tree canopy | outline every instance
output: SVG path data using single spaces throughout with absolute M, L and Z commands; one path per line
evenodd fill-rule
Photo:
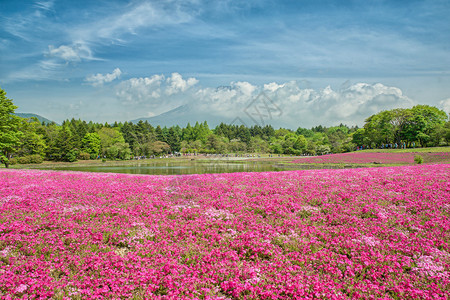
M 445 112 L 435 107 L 426 105 L 418 105 L 408 109 L 396 109 L 380 112 L 366 119 L 363 132 L 359 131 L 358 135 L 354 136 L 354 141 L 375 147 L 385 144 L 397 143 L 398 144 L 405 143 L 407 147 L 414 143 L 424 147 L 429 146 L 438 146 L 449 141 L 446 137 L 446 132 L 445 125 L 449 118 Z
M 14 105 L 12 100 L 6 97 L 6 92 L 0 88 L 0 160 L 8 167 L 10 163 L 10 159 L 12 154 L 17 148 L 20 144 L 20 139 L 23 134 L 19 129 L 20 122 L 20 118 L 14 115 L 14 111 L 18 107 Z

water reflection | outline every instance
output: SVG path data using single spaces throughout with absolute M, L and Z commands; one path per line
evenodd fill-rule
M 222 173 L 245 172 L 258 172 L 275 171 L 298 170 L 321 169 L 331 169 L 354 168 L 362 167 L 364 166 L 331 164 L 330 165 L 314 164 L 299 164 L 281 163 L 266 161 L 219 161 L 215 160 L 209 161 L 176 161 L 172 162 L 156 161 L 141 161 L 130 164 L 107 165 L 83 166 L 76 165 L 70 166 L 54 166 L 50 169 L 57 170 L 79 171 L 88 172 L 122 173 L 133 174 L 162 175 L 204 174 L 205 173 Z
M 219 162 L 215 161 L 211 162 L 197 162 L 162 162 L 140 163 L 131 165 L 115 166 L 87 166 L 53 167 L 54 170 L 64 170 L 90 172 L 122 173 L 133 174 L 164 175 L 200 174 L 207 173 L 221 173 L 244 172 L 282 171 L 287 169 L 270 163 L 252 162 Z

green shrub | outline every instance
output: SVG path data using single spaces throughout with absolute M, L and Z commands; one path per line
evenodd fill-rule
M 76 149 L 72 149 L 74 150 L 70 150 L 65 156 L 65 161 L 70 162 L 75 162 L 77 160 L 78 152 Z
M 423 157 L 419 155 L 415 155 L 414 160 L 417 164 L 422 164 L 424 160 L 423 161 Z
M 15 158 L 11 158 L 10 160 L 9 158 L 9 163 L 10 165 L 14 165 L 18 163 L 17 159 Z
M 29 155 L 22 157 L 17 158 L 16 162 L 17 162 L 20 164 L 39 164 L 43 162 L 43 158 L 38 154 L 32 154 L 34 155 Z
M 30 162 L 30 163 L 39 164 L 43 162 L 43 159 L 41 155 L 37 154 L 34 154 L 29 156 Z
M 17 160 L 19 164 L 28 164 L 30 163 L 30 159 L 29 156 L 23 156 L 25 157 L 21 157 L 17 158 Z
M 79 152 L 78 158 L 82 160 L 87 160 L 91 159 L 91 154 L 90 154 L 86 152 L 81 152 L 80 154 Z
M 106 151 L 106 155 L 108 159 L 116 159 L 118 156 L 119 155 L 119 151 L 118 147 L 117 147 L 113 145 L 114 146 L 108 147 Z

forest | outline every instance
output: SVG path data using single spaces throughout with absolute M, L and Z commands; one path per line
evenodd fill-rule
M 181 127 L 177 126 L 165 127 L 157 126 L 141 121 L 135 124 L 128 122 L 103 123 L 89 122 L 78 119 L 65 120 L 62 124 L 40 122 L 35 118 L 21 118 L 13 114 L 17 108 L 11 99 L 7 99 L 5 90 L 0 89 L 0 160 L 7 166 L 18 163 L 39 163 L 44 160 L 73 162 L 77 160 L 99 159 L 122 160 L 156 157 L 164 155 L 207 154 L 228 154 L 263 153 L 297 155 L 319 155 L 354 151 L 358 149 L 392 147 L 424 147 L 450 145 L 450 124 L 447 113 L 433 106 L 419 105 L 407 109 L 401 108 L 379 112 L 367 118 L 363 127 L 341 125 L 329 127 L 319 125 L 309 129 L 300 127 L 296 130 L 283 128 L 275 129 L 270 125 L 249 127 L 222 123 L 214 128 L 210 128 L 206 122 L 198 122 Z

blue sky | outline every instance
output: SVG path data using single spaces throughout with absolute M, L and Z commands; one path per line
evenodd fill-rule
M 58 122 L 72 117 L 103 122 L 122 121 L 157 115 L 188 103 L 195 117 L 208 119 L 208 114 L 228 122 L 236 117 L 244 119 L 246 108 L 263 91 L 283 113 L 266 122 L 288 127 L 330 125 L 341 122 L 361 125 L 366 117 L 380 110 L 423 104 L 435 105 L 450 112 L 450 1 L 231 1 L 173 0 L 167 1 L 28 1 L 0 0 L 0 85 L 19 107 L 18 112 L 34 112 Z

